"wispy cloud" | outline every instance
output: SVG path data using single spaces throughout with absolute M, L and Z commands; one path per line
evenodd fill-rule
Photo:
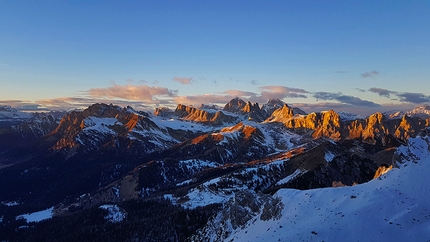
M 378 107 L 381 105 L 371 101 L 365 100 L 363 100 L 357 97 L 346 95 L 341 94 L 343 93 L 337 93 L 321 92 L 317 92 L 313 94 L 313 97 L 317 99 L 318 100 L 333 100 L 337 101 L 341 103 L 348 104 L 356 106 L 373 107 Z
M 256 80 L 252 80 L 249 82 L 253 85 L 259 85 L 260 83 Z
M 111 98 L 115 99 L 116 98 L 128 100 L 135 100 L 144 101 L 148 103 L 153 103 L 157 98 L 155 97 L 163 96 L 172 97 L 177 95 L 177 90 L 170 90 L 164 87 L 154 86 L 149 86 L 145 84 L 137 85 L 128 84 L 124 86 L 118 85 L 114 83 L 112 87 L 102 88 L 93 88 L 85 92 L 89 97 L 94 98 Z
M 252 92 L 237 90 L 227 90 L 222 93 L 227 94 L 232 97 L 256 97 L 257 95 L 256 93 Z
M 370 92 L 376 93 L 380 96 L 381 96 L 385 97 L 390 98 L 391 95 L 393 94 L 393 95 L 397 94 L 397 92 L 391 91 L 386 89 L 373 87 L 368 90 Z
M 187 85 L 192 84 L 193 80 L 193 78 L 178 77 L 174 77 L 173 80 L 176 82 L 180 83 L 184 85 Z
M 379 75 L 379 72 L 375 70 L 372 71 L 363 73 L 360 74 L 362 78 L 373 78 Z
M 42 111 L 47 110 L 40 105 L 40 104 L 26 100 L 0 100 L 0 105 L 10 106 L 15 108 L 19 110 L 28 111 Z
M 261 88 L 260 86 L 262 100 L 266 101 L 270 99 L 274 99 L 276 98 L 280 99 L 287 98 L 307 98 L 307 94 L 309 94 L 309 92 L 303 89 L 287 87 L 285 86 L 262 86 Z

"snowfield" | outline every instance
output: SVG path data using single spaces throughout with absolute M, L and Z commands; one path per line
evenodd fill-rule
M 52 218 L 53 214 L 53 211 L 54 207 L 52 207 L 45 210 L 40 211 L 32 213 L 20 215 L 16 217 L 17 221 L 19 219 L 24 219 L 28 222 L 26 223 L 33 222 L 39 222 L 43 220 Z
M 430 167 L 430 153 L 429 149 L 430 137 L 409 139 L 409 144 L 398 148 L 396 156 L 400 157 L 398 166 L 379 178 L 358 186 L 307 190 L 281 189 L 274 195 L 281 198 L 284 205 L 281 218 L 277 220 L 262 221 L 259 216 L 252 217 L 243 228 L 233 231 L 225 241 L 363 241 L 430 241 L 430 185 L 429 181 Z

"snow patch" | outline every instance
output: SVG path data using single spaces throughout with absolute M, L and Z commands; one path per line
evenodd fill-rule
M 19 219 L 25 219 L 28 223 L 31 222 L 40 222 L 40 221 L 52 218 L 53 214 L 53 211 L 54 207 L 52 207 L 45 210 L 39 211 L 37 212 L 20 215 L 16 217 L 17 221 Z
M 126 218 L 127 214 L 124 209 L 121 208 L 116 205 L 108 204 L 103 205 L 99 206 L 99 208 L 104 209 L 108 211 L 108 216 L 107 214 L 104 218 L 108 221 L 112 223 L 117 223 L 122 221 Z
M 306 170 L 298 169 L 296 170 L 291 174 L 281 180 L 276 183 L 276 185 L 280 185 L 288 183 L 289 181 L 294 179 L 299 176 L 307 172 Z
M 328 150 L 325 154 L 324 158 L 327 162 L 331 162 L 335 157 L 336 155 L 329 151 Z

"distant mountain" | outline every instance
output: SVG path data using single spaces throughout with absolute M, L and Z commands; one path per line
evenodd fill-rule
M 178 104 L 176 109 L 156 108 L 153 113 L 136 111 L 132 108 L 97 103 L 82 111 L 35 113 L 22 113 L 9 107 L 1 107 L 0 112 L 0 177 L 0 240 L 26 240 L 37 237 L 40 231 L 49 238 L 56 238 L 54 232 L 66 228 L 79 227 L 75 235 L 70 235 L 69 240 L 79 240 L 85 232 L 92 234 L 95 228 L 106 231 L 114 219 L 104 220 L 104 213 L 118 213 L 123 220 L 115 222 L 117 227 L 127 231 L 122 238 L 105 236 L 102 240 L 144 240 L 149 233 L 154 235 L 150 240 L 165 240 L 182 241 L 189 237 L 205 241 L 211 229 L 212 218 L 225 220 L 229 228 L 222 227 L 217 236 L 223 240 L 231 235 L 245 233 L 241 229 L 251 217 L 262 216 L 262 221 L 283 218 L 285 199 L 273 195 L 289 189 L 309 190 L 366 183 L 398 165 L 395 159 L 403 156 L 395 150 L 426 130 L 430 123 L 430 116 L 423 107 L 397 114 L 376 113 L 366 117 L 330 110 L 308 114 L 279 100 L 270 100 L 262 105 L 235 98 L 222 107 L 202 105 L 197 107 Z M 52 211 L 54 217 L 25 230 L 19 228 L 28 225 L 21 215 L 39 211 Z M 144 209 L 149 205 L 156 211 L 170 211 L 169 233 L 165 231 L 166 226 L 154 226 L 167 222 Z M 93 215 L 101 217 L 89 228 L 84 221 Z M 184 221 L 175 215 L 182 214 L 195 214 Z M 148 220 L 143 221 L 137 214 L 144 214 Z M 66 223 L 70 217 L 76 224 Z M 139 230 L 144 223 L 148 230 Z
M 391 119 L 398 119 L 402 118 L 406 115 L 410 117 L 420 117 L 425 118 L 429 116 L 430 116 L 430 106 L 419 106 L 411 110 L 403 111 L 392 111 L 384 113 L 387 116 Z
M 0 120 L 1 122 L 12 121 L 18 121 L 27 119 L 31 117 L 32 115 L 29 113 L 21 112 L 9 106 L 0 106 Z

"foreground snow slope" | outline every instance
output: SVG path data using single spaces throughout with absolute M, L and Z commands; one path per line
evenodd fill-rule
M 379 178 L 364 184 L 348 187 L 317 189 L 304 191 L 291 189 L 281 189 L 275 195 L 280 196 L 285 206 L 282 212 L 282 218 L 278 220 L 261 221 L 259 216 L 250 220 L 243 229 L 239 229 L 233 232 L 226 241 L 287 241 L 430 241 L 430 184 L 429 180 L 430 168 L 430 153 L 429 149 L 430 137 L 410 139 L 408 145 L 400 147 L 397 151 L 399 167 L 393 169 Z

